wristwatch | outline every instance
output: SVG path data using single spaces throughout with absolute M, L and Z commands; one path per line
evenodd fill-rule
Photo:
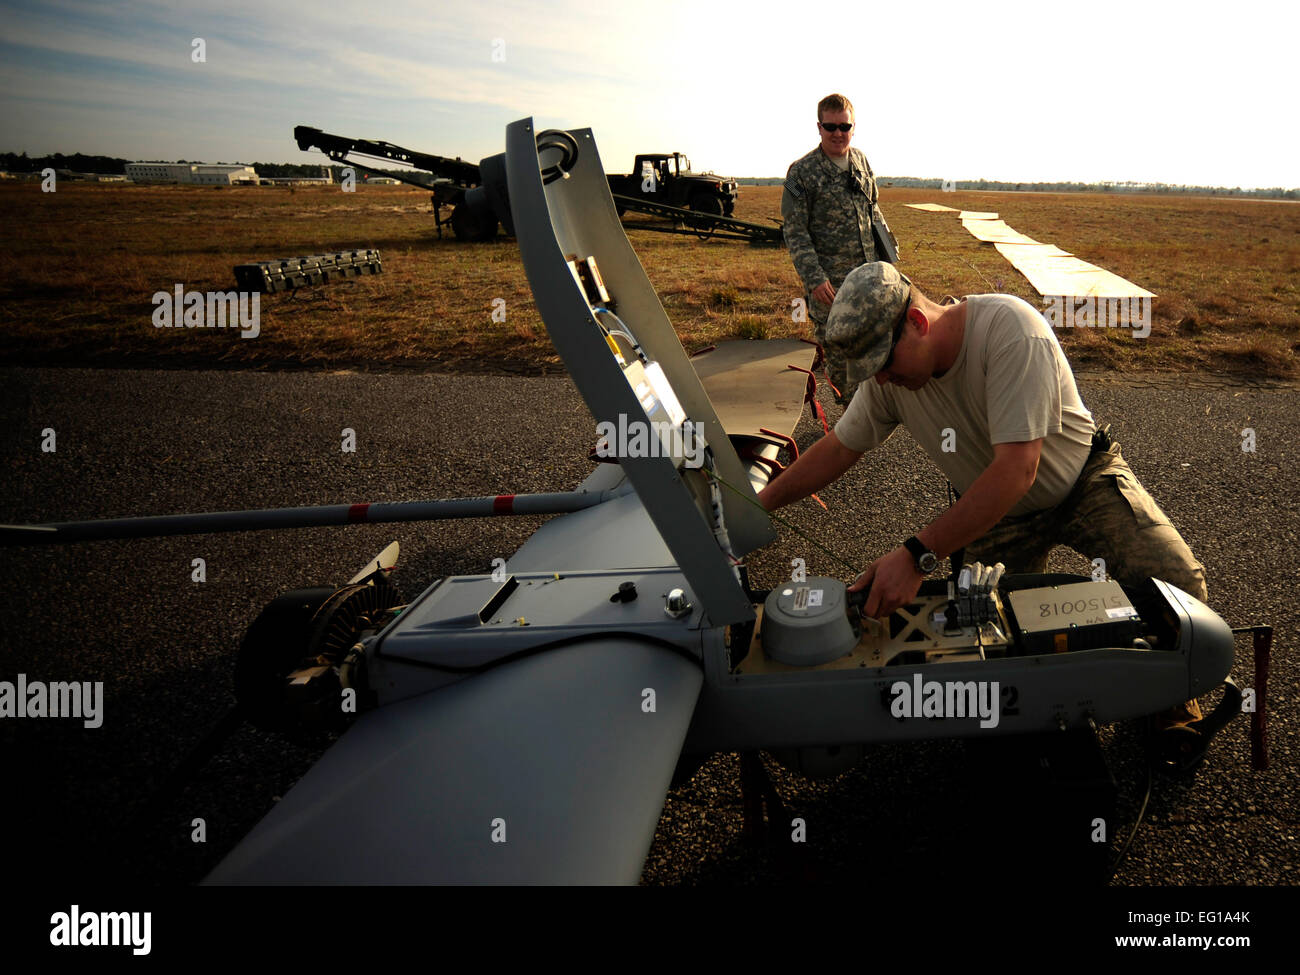
M 938 567 L 939 559 L 935 553 L 929 550 L 915 535 L 903 541 L 903 546 L 911 553 L 918 571 L 923 575 L 928 575 Z

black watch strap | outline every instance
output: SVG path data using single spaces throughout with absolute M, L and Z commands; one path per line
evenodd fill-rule
M 936 554 L 927 549 L 925 545 L 915 536 L 911 536 L 903 542 L 904 547 L 909 551 L 919 572 L 927 576 L 938 567 L 939 560 Z

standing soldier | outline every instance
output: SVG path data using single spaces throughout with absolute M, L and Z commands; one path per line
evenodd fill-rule
M 846 379 L 844 357 L 825 342 L 825 323 L 837 289 L 849 271 L 862 264 L 879 260 L 894 262 L 893 241 L 877 206 L 878 192 L 871 168 L 862 151 L 849 148 L 854 125 L 853 107 L 847 98 L 833 93 L 817 104 L 820 145 L 789 167 L 781 203 L 785 242 L 804 286 L 807 311 L 814 323 L 814 335 L 827 357 L 828 374 L 840 393 L 836 400 L 842 405 L 851 400 L 855 385 Z M 873 235 L 873 226 L 878 220 L 879 245 Z

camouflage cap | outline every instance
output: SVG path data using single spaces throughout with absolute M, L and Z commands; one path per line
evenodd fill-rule
M 881 370 L 890 355 L 894 329 L 908 303 L 911 289 L 911 280 L 886 261 L 862 264 L 850 272 L 838 289 L 828 316 L 825 334 L 827 343 L 838 348 L 847 361 L 846 376 L 851 384 L 866 382 Z

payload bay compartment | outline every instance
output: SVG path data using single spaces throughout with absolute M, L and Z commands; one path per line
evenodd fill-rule
M 916 599 L 884 620 L 855 618 L 857 610 L 839 579 L 811 577 L 772 589 L 756 609 L 758 620 L 733 671 L 737 674 L 783 673 L 811 668 L 839 669 L 966 661 L 1111 648 L 1148 651 L 1177 645 L 1177 632 L 1170 632 L 1168 613 L 1160 611 L 1160 601 L 1148 599 L 1152 624 L 1145 623 L 1126 591 L 1115 580 L 1083 581 L 1023 588 L 1004 587 L 989 594 L 995 612 L 987 623 L 957 627 L 945 626 L 950 590 L 942 579 L 925 582 Z M 852 624 L 857 640 L 847 639 L 845 622 Z M 741 648 L 732 643 L 733 659 Z
M 1066 587 L 1093 582 L 1086 577 L 1064 574 L 1005 575 L 997 592 L 995 619 L 954 635 L 935 627 L 933 614 L 947 605 L 947 580 L 924 582 L 916 600 L 883 623 L 865 622 L 858 641 L 849 651 L 821 665 L 797 666 L 772 659 L 763 649 L 763 628 L 772 624 L 765 612 L 753 623 L 729 627 L 725 655 L 705 649 L 706 682 L 688 747 L 707 741 L 712 748 L 749 747 L 760 730 L 767 747 L 793 747 L 1056 731 L 1135 718 L 1154 713 L 1218 688 L 1231 668 L 1235 643 L 1227 625 L 1199 601 L 1158 579 L 1124 589 L 1137 618 L 1127 620 L 1133 637 L 1118 645 L 1104 645 L 1116 631 L 1081 627 L 1062 653 L 1048 630 L 1024 635 L 1009 608 L 1011 595 L 1018 591 L 1079 596 Z M 899 683 L 919 680 L 996 686 L 1000 717 L 995 727 L 966 716 L 898 718 L 890 713 L 890 693 Z M 1104 585 L 1087 597 L 1103 599 L 1114 592 Z M 768 593 L 750 592 L 755 600 L 764 600 Z

